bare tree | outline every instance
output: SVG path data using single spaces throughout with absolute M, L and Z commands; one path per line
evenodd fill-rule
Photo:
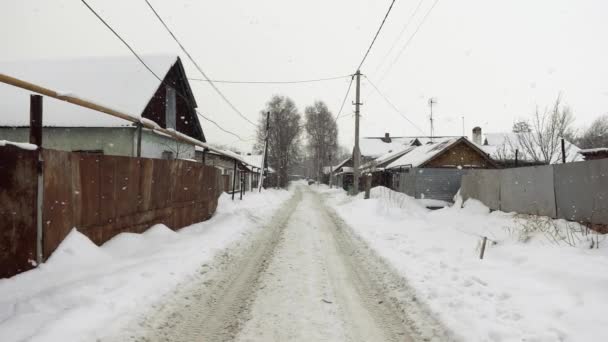
M 274 95 L 266 105 L 266 108 L 260 112 L 260 117 L 257 130 L 257 142 L 255 148 L 258 151 L 263 151 L 264 143 L 266 136 L 266 113 L 270 111 L 270 129 L 268 137 L 268 165 L 275 169 L 278 177 L 277 182 L 278 186 L 283 187 L 287 186 L 289 170 L 297 163 L 300 158 L 301 150 L 301 135 L 302 131 L 300 123 L 301 117 L 293 101 L 289 97 Z
M 513 125 L 512 132 L 515 133 L 526 133 L 531 132 L 531 130 L 529 122 L 524 120 L 520 120 L 520 121 L 514 123 Z
M 579 147 L 588 149 L 591 148 L 608 147 L 608 114 L 604 114 L 593 121 L 591 125 L 587 129 L 583 130 L 576 140 L 579 145 Z
M 338 145 L 337 141 L 338 133 L 337 125 L 332 114 L 325 103 L 321 101 L 316 101 L 313 105 L 305 108 L 305 115 L 306 121 L 305 126 L 308 139 L 308 143 L 307 148 L 312 158 L 314 173 L 319 181 L 322 176 L 323 167 L 329 165 L 331 156 L 335 157 Z
M 542 113 L 537 109 L 532 119 L 532 131 L 519 133 L 517 137 L 519 147 L 531 160 L 541 163 L 548 164 L 561 158 L 561 139 L 569 135 L 572 130 L 573 115 L 569 107 L 561 105 L 561 97 L 558 97 L 551 110 L 546 110 Z M 568 155 L 568 151 L 566 151 L 566 158 Z

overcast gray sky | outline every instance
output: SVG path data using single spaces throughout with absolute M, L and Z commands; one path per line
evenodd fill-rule
M 435 0 L 423 0 L 419 11 L 403 35 L 398 35 L 421 0 L 398 0 L 362 71 L 374 82 L 399 110 L 427 134 L 429 130 L 427 98 L 437 97 L 435 133 L 442 135 L 461 135 L 463 115 L 466 134 L 477 124 L 487 132 L 509 131 L 513 121 L 531 115 L 537 105 L 542 108 L 551 104 L 560 92 L 565 103 L 572 107 L 578 126 L 588 125 L 595 117 L 608 112 L 608 2 L 604 0 L 440 0 L 414 38 L 398 58 L 398 54 Z M 212 79 L 241 80 L 292 80 L 330 77 L 354 73 L 389 4 L 390 0 L 234 0 L 212 1 L 178 0 L 149 0 Z M 3 60 L 55 58 L 84 56 L 127 55 L 128 51 L 78 0 L 1 0 L 0 37 Z M 143 0 L 89 0 L 90 4 L 141 54 L 181 52 L 150 11 Z M 263 85 L 219 84 L 220 88 L 246 116 L 255 121 L 267 100 L 275 93 L 292 97 L 301 111 L 316 100 L 324 100 L 336 114 L 349 84 L 347 79 L 319 83 L 292 85 Z M 421 135 L 420 131 L 392 110 L 363 78 L 362 91 L 362 136 L 376 136 L 389 132 L 393 135 Z M 254 128 L 240 118 L 204 83 L 192 82 L 200 111 L 246 139 L 254 136 Z M 345 108 L 346 115 L 339 120 L 340 142 L 351 147 L 354 134 L 353 90 Z M 248 151 L 252 142 L 240 142 L 203 121 L 208 141 L 237 146 Z M 188 60 L 182 57 L 189 77 L 201 77 Z

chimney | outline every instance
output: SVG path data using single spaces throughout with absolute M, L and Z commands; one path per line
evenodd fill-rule
M 481 127 L 477 127 L 474 127 L 472 131 L 472 139 L 475 144 L 481 145 L 482 143 L 482 131 Z
M 380 139 L 384 142 L 387 143 L 391 143 L 392 139 L 391 141 L 390 134 L 388 132 L 386 133 L 385 134 L 384 138 Z

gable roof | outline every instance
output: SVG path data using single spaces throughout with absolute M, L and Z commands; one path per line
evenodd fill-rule
M 132 56 L 98 57 L 57 60 L 22 61 L 14 62 L 0 62 L 0 70 L 5 74 L 67 94 L 102 104 L 139 118 L 146 106 L 161 84 L 139 61 Z M 44 126 L 71 127 L 114 127 L 131 126 L 131 123 L 121 119 L 51 98 L 44 98 L 43 116 Z M 0 126 L 29 126 L 29 97 L 31 92 L 8 85 L 0 83 Z M 175 55 L 149 55 L 141 57 L 159 77 L 164 78 L 167 73 L 180 59 Z M 191 91 L 187 96 L 192 96 Z
M 452 147 L 459 143 L 463 143 L 475 150 L 492 165 L 496 164 L 487 154 L 487 153 L 464 137 L 459 138 L 454 138 L 444 139 L 441 141 L 422 145 L 413 148 L 396 160 L 387 165 L 386 168 L 397 168 L 406 166 L 411 167 L 421 167 L 441 155 Z

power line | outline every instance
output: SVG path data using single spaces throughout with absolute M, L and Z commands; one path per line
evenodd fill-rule
M 257 127 L 257 124 L 247 118 L 243 113 L 239 111 L 233 103 L 226 97 L 214 83 L 206 74 L 181 43 L 175 35 L 160 16 L 148 0 L 144 0 L 148 6 L 150 8 L 157 18 L 175 41 L 186 55 L 212 87 L 229 106 L 240 116 L 249 123 L 255 127 Z
M 407 29 L 410 25 L 412 23 L 413 19 L 421 8 L 421 6 L 425 0 L 420 0 L 417 5 L 416 7 L 409 17 L 405 23 L 396 39 L 394 41 L 390 48 L 383 58 L 381 63 L 380 63 L 376 69 L 376 72 L 380 70 L 384 64 L 388 59 L 388 58 L 393 51 L 399 41 L 400 41 Z
M 346 101 L 348 97 L 352 84 L 354 80 L 354 76 L 351 75 L 351 81 L 350 81 L 345 95 L 341 105 L 338 113 L 334 121 L 337 121 L 341 114 L 344 107 Z
M 155 76 L 158 80 L 162 82 L 162 79 L 152 70 L 134 50 L 108 23 L 84 0 L 80 0 L 99 20 L 118 38 L 130 51 L 151 74 Z
M 138 60 L 150 73 L 164 85 L 169 87 L 175 89 L 175 93 L 187 102 L 191 102 L 186 97 L 174 88 L 169 85 L 153 71 L 129 44 L 107 23 L 85 0 L 80 0 L 102 23 L 123 43 Z M 225 129 L 218 124 L 214 121 L 208 118 L 195 109 L 195 112 L 201 117 L 217 126 L 221 130 L 236 137 L 241 140 L 242 140 L 240 136 L 236 134 Z
M 236 137 L 238 140 L 242 141 L 246 141 L 246 139 L 243 139 L 238 135 L 232 132 L 225 129 L 216 122 L 213 120 L 205 116 L 197 110 L 195 110 L 196 114 L 200 115 L 199 116 L 215 125 L 217 128 L 226 133 Z
M 395 112 L 401 116 L 406 120 L 413 126 L 418 130 L 424 134 L 424 131 L 421 129 L 406 116 L 398 110 L 396 106 L 389 100 L 367 76 L 365 76 L 366 78 L 379 95 L 384 99 Z
M 382 75 L 379 80 L 381 82 L 396 63 L 409 45 L 420 29 L 425 22 L 428 17 L 439 1 L 440 0 L 435 0 L 435 1 L 426 13 L 411 36 L 408 39 L 401 49 L 396 57 L 391 64 Z
M 353 75 L 343 75 L 345 76 L 340 76 L 324 78 L 303 80 L 285 81 L 244 81 L 222 80 L 212 80 L 196 78 L 188 78 L 192 81 L 211 82 L 216 83 L 239 84 L 291 84 L 310 83 L 326 81 L 333 80 L 342 79 L 347 77 L 351 77 Z
M 392 0 L 392 1 L 382 21 L 380 26 L 377 31 L 368 49 L 359 65 L 356 70 L 360 70 L 371 50 L 376 40 L 379 35 L 381 30 L 385 23 L 388 17 L 388 16 L 392 9 L 395 2 L 395 0 Z

